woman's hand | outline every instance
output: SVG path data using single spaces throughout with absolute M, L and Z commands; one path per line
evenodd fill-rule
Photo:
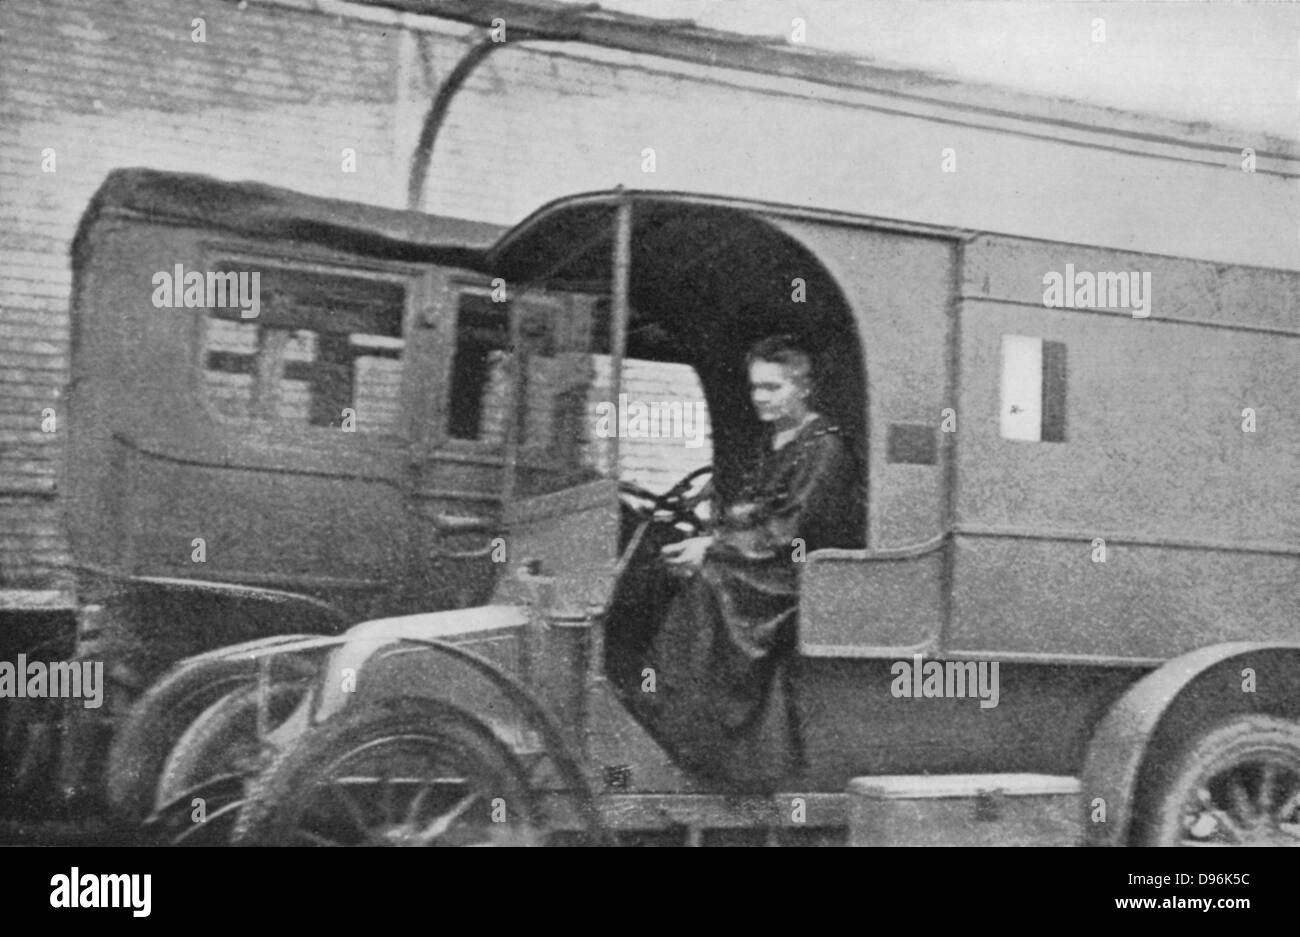
M 752 502 L 737 502 L 725 507 L 724 515 L 729 522 L 743 526 L 750 524 L 759 506 Z
M 713 536 L 700 536 L 691 538 L 664 546 L 661 550 L 661 557 L 671 571 L 680 575 L 690 575 L 702 566 L 706 551 L 713 542 Z

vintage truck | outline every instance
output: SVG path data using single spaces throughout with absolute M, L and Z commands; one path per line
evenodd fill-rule
M 455 277 L 507 286 L 509 382 L 498 524 L 507 560 L 487 605 L 373 617 L 340 634 L 248 641 L 181 663 L 154 696 L 231 677 L 170 756 L 168 795 L 155 797 L 153 825 L 176 840 L 424 845 L 447 842 L 704 841 L 741 834 L 788 842 L 842 839 L 849 825 L 850 784 L 886 776 L 1045 775 L 1073 780 L 1081 842 L 1209 845 L 1300 842 L 1300 389 L 1300 277 L 1293 273 L 693 194 L 619 191 L 573 196 L 545 206 L 489 246 L 457 253 Z M 607 372 L 609 401 L 619 400 L 622 370 L 633 360 L 686 363 L 697 375 L 713 429 L 712 489 L 726 501 L 760 430 L 749 403 L 743 352 L 755 339 L 791 332 L 815 349 L 823 406 L 862 457 L 865 548 L 815 551 L 801 558 L 796 699 L 807 766 L 769 793 L 746 796 L 684 770 L 632 712 L 646 687 L 636 656 L 657 618 L 646 584 L 660 543 L 704 525 L 700 471 L 659 496 L 619 481 L 619 439 L 594 432 L 591 387 Z M 466 305 L 445 302 L 419 324 L 445 336 L 460 330 Z M 951 674 L 983 669 L 997 681 L 992 694 L 952 693 Z M 175 535 L 178 557 L 223 513 L 214 505 Z M 912 693 L 911 668 L 947 674 L 947 685 Z
M 168 700 L 140 734 L 124 738 L 115 730 L 142 692 L 179 659 L 253 637 L 334 634 L 367 617 L 476 605 L 489 597 L 497 569 L 490 555 L 503 486 L 503 414 L 489 359 L 508 342 L 505 317 L 490 301 L 490 285 L 464 262 L 501 233 L 490 225 L 330 201 L 261 185 L 230 183 L 200 176 L 136 169 L 110 173 L 84 214 L 72 250 L 74 282 L 67 458 L 60 491 L 77 575 L 77 659 L 104 663 L 110 692 L 101 708 L 10 702 L 5 766 L 17 800 L 49 780 L 54 759 L 61 794 L 94 803 L 104 795 L 104 751 L 115 741 L 155 767 L 112 787 L 112 803 L 127 816 L 148 813 L 153 775 L 184 725 L 238 679 Z M 60 755 L 48 743 L 66 715 Z M 459 312 L 459 332 L 442 328 L 452 308 Z

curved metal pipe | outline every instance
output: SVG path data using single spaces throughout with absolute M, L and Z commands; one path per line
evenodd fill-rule
M 493 39 L 489 32 L 485 32 L 457 63 L 440 86 L 425 117 L 412 159 L 411 171 L 408 183 L 407 207 L 412 210 L 418 210 L 432 159 L 432 154 L 438 133 L 449 109 L 454 96 L 476 67 L 496 48 L 507 44 Z

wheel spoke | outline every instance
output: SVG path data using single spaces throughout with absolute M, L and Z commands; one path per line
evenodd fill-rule
M 457 803 L 450 811 L 436 818 L 418 834 L 417 841 L 422 845 L 427 845 L 444 835 L 454 822 L 470 808 L 479 798 L 479 794 L 472 792 Z
M 1258 817 L 1258 813 L 1251 801 L 1249 794 L 1241 777 L 1237 773 L 1228 782 L 1227 789 L 1233 813 L 1245 823 L 1249 823 Z
M 1275 795 L 1278 771 L 1278 767 L 1273 761 L 1267 761 L 1262 767 L 1262 771 L 1258 799 L 1261 816 L 1271 817 Z
M 1237 822 L 1233 816 L 1225 811 L 1215 808 L 1210 810 L 1210 814 L 1219 822 L 1221 828 L 1227 831 L 1235 842 L 1244 842 L 1247 835 L 1245 828 Z
M 394 781 L 389 771 L 385 770 L 382 774 L 378 782 L 382 790 L 380 801 L 383 824 L 388 825 L 395 821 Z
M 369 824 L 360 806 L 344 788 L 341 784 L 333 783 L 328 785 L 328 789 L 334 798 L 343 806 L 354 826 L 359 832 L 369 833 Z
M 1216 825 L 1212 831 L 1207 831 L 1210 836 L 1227 835 L 1233 842 L 1240 843 L 1245 841 L 1247 834 L 1245 828 L 1240 824 L 1226 811 L 1216 806 L 1209 792 L 1203 788 L 1197 792 L 1198 806 L 1193 816 L 1198 820 L 1202 817 L 1208 817 L 1214 820 Z M 1185 835 L 1180 839 L 1184 842 L 1202 844 L 1214 841 L 1205 836 L 1195 835 L 1189 827 Z M 1198 823 L 1193 823 L 1188 826 L 1193 828 Z
M 438 787 L 465 787 L 468 783 L 468 779 L 461 777 L 447 777 L 437 776 L 426 778 L 411 802 L 402 821 L 402 825 L 414 825 L 429 794 Z
M 402 822 L 405 827 L 414 824 L 425 801 L 436 784 L 435 779 L 427 779 L 411 800 Z
M 1300 809 L 1300 788 L 1298 788 L 1284 803 L 1275 815 L 1279 821 L 1285 823 L 1287 819 Z

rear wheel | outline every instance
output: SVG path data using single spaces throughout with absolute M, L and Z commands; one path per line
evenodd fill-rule
M 431 846 L 436 845 L 533 845 L 544 835 L 538 809 L 519 761 L 486 727 L 451 707 L 428 701 L 405 700 L 359 707 L 311 729 L 278 757 L 260 778 L 236 824 L 234 840 L 242 844 Z
M 207 708 L 183 733 L 164 764 L 158 784 L 157 803 L 160 807 L 214 778 L 231 775 L 253 779 L 259 774 L 263 740 L 259 732 L 259 689 L 255 684 L 238 688 Z M 305 684 L 277 684 L 268 690 L 264 728 L 269 731 L 281 724 L 300 703 L 306 690 Z
M 224 774 L 212 777 L 160 807 L 140 827 L 140 844 L 175 846 L 212 846 L 229 845 L 238 813 L 245 802 L 246 779 L 236 774 Z
M 208 707 L 236 688 L 248 685 L 256 679 L 256 663 L 246 659 L 216 659 L 197 665 L 184 665 L 155 684 L 136 702 L 121 730 L 115 734 L 110 750 L 107 769 L 107 791 L 110 804 L 123 821 L 136 824 L 148 816 L 154 804 L 160 775 L 169 754 L 188 726 Z
M 106 773 L 106 782 L 109 804 L 122 822 L 132 825 L 145 820 L 158 802 L 159 782 L 169 757 L 192 723 L 216 703 L 235 691 L 254 686 L 258 678 L 259 661 L 249 658 L 226 657 L 181 664 L 157 682 L 136 702 L 120 730 L 116 732 L 110 749 Z M 272 666 L 273 686 L 288 682 L 298 683 L 314 674 L 315 664 L 290 654 L 275 658 L 268 666 Z
M 147 841 L 171 845 L 212 845 L 228 843 L 239 811 L 245 802 L 246 788 L 256 780 L 265 760 L 262 730 L 271 731 L 291 715 L 301 701 L 306 690 L 305 683 L 284 683 L 270 686 L 264 712 L 259 726 L 259 688 L 255 685 L 239 687 L 208 707 L 183 733 L 165 762 L 158 782 L 155 811 L 145 822 L 143 831 Z
M 1231 845 L 1300 845 L 1300 723 L 1267 715 L 1243 715 L 1225 721 L 1189 743 L 1176 758 L 1138 837 L 1141 845 L 1224 846 Z

